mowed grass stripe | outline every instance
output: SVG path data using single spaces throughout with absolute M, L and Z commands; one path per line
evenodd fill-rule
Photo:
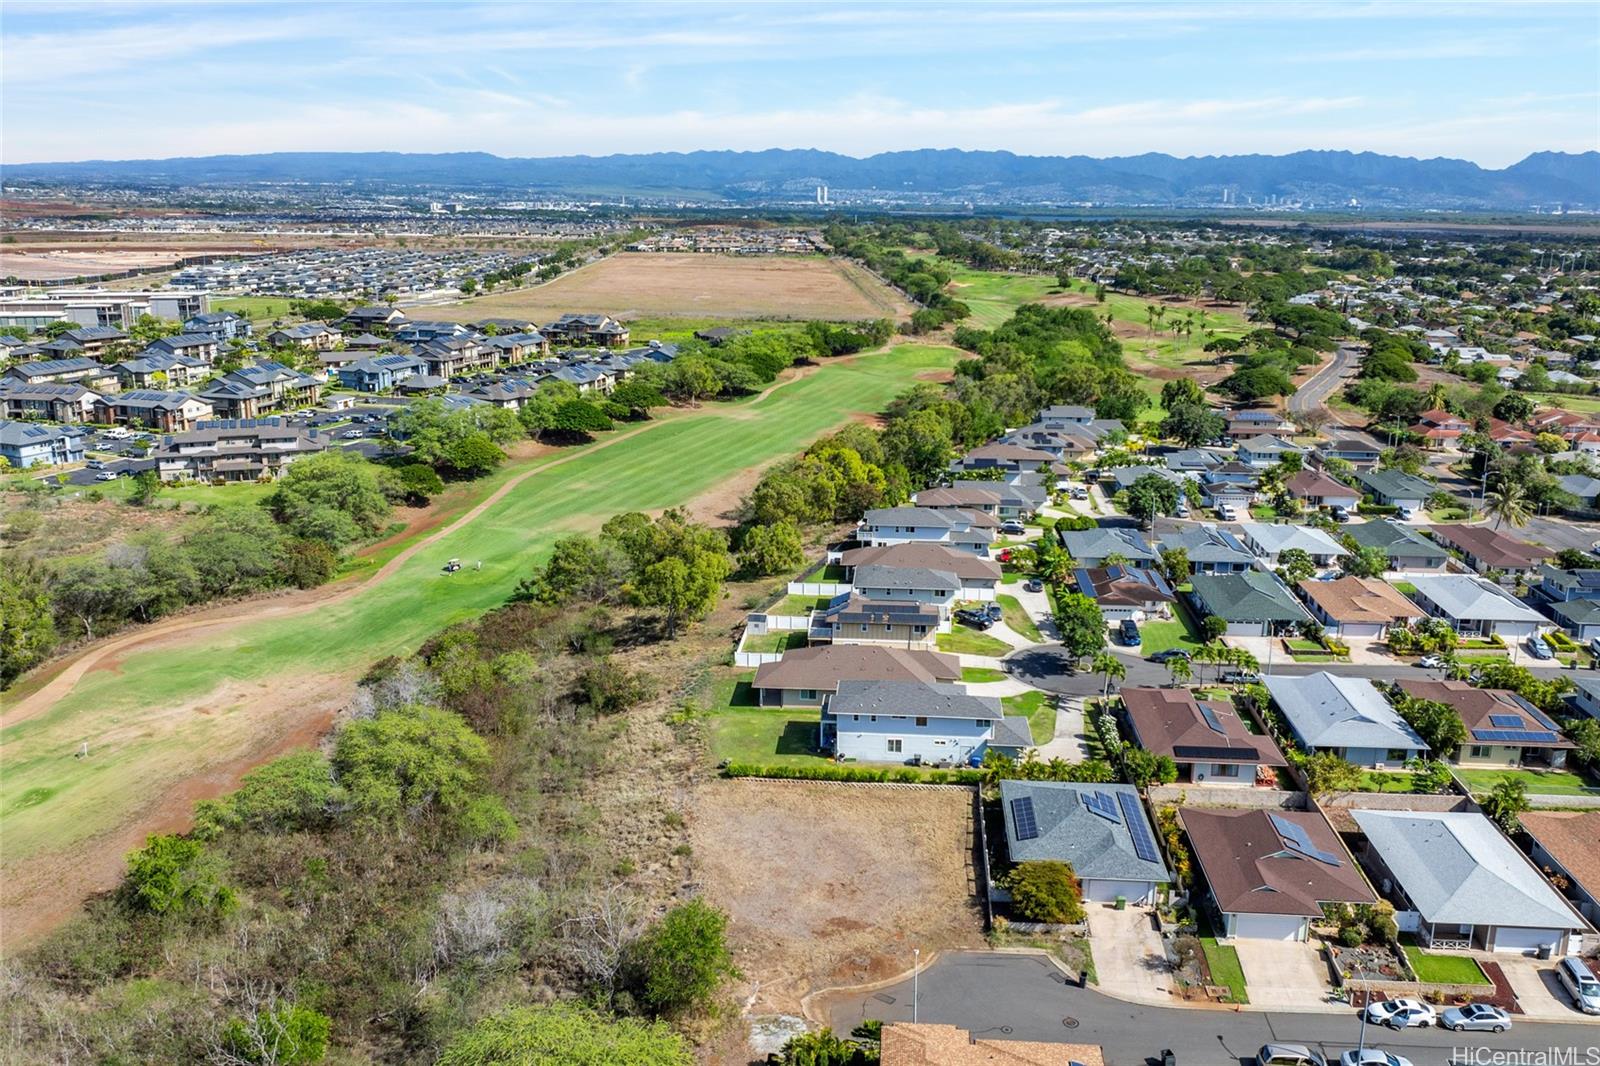
M 151 789 L 238 755 L 215 740 L 227 717 L 248 713 L 247 705 L 208 708 L 209 716 L 183 710 L 180 724 L 166 720 L 178 709 L 231 682 L 267 686 L 302 676 L 350 673 L 385 655 L 408 652 L 436 630 L 500 604 L 544 557 L 556 536 L 597 527 L 613 513 L 658 509 L 691 500 L 744 470 L 792 454 L 854 413 L 877 411 L 912 384 L 917 371 L 951 366 L 960 355 L 955 349 L 908 345 L 848 362 L 828 364 L 756 401 L 708 407 L 704 412 L 665 421 L 607 447 L 567 453 L 571 461 L 535 460 L 538 470 L 472 522 L 429 545 L 381 582 L 369 583 L 342 600 L 290 617 L 236 624 L 126 653 L 109 669 L 92 669 L 51 709 L 1 731 L 0 809 L 7 865 L 47 848 L 59 849 L 113 827 L 129 808 L 149 800 Z M 451 557 L 463 558 L 465 570 L 446 577 L 439 569 Z M 86 739 L 93 757 L 78 761 L 70 755 Z M 499 484 L 528 469 L 496 475 Z

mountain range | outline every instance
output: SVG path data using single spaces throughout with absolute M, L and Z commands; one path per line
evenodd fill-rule
M 862 158 L 815 150 L 772 149 L 753 152 L 716 151 L 506 159 L 489 153 L 295 152 L 140 160 L 100 160 L 6 165 L 5 180 L 140 185 L 233 185 L 272 182 L 333 183 L 576 194 L 610 193 L 752 203 L 811 198 L 815 185 L 830 185 L 836 198 L 1034 203 L 1086 202 L 1109 205 L 1187 206 L 1223 203 L 1224 190 L 1234 203 L 1298 202 L 1333 208 L 1354 200 L 1366 205 L 1500 209 L 1540 206 L 1600 206 L 1600 152 L 1537 152 L 1504 169 L 1487 169 L 1468 161 L 1444 158 L 1424 159 L 1342 151 L 1304 151 L 1283 155 L 1179 157 L 1158 153 L 1109 158 L 1016 155 L 1008 151 L 922 150 L 887 152 Z

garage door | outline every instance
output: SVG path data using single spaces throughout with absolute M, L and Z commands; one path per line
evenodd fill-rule
M 1298 940 L 1304 919 L 1297 916 L 1263 915 L 1240 914 L 1235 917 L 1234 935 L 1240 938 L 1281 940 Z
M 1114 902 L 1118 896 L 1122 896 L 1131 903 L 1146 902 L 1152 891 L 1151 882 L 1142 882 L 1094 879 L 1085 881 L 1083 887 L 1085 899 L 1097 902 Z
M 1556 930 L 1546 929 L 1510 927 L 1500 927 L 1496 930 L 1495 945 L 1495 952 L 1531 954 L 1536 953 L 1540 947 L 1558 942 L 1561 936 Z

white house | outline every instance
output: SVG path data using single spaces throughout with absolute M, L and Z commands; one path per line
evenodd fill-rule
M 1409 596 L 1429 614 L 1447 620 L 1454 629 L 1465 636 L 1499 635 L 1510 643 L 1523 639 L 1549 626 L 1549 620 L 1525 605 L 1497 585 L 1477 575 L 1445 574 L 1410 574 L 1407 579 L 1416 591 Z
M 972 696 L 960 685 L 902 681 L 844 680 L 821 707 L 821 742 L 843 758 L 875 762 L 912 762 L 959 765 L 980 761 L 989 748 L 1014 756 L 1033 745 L 1026 717 L 1005 717 L 999 698 Z
M 1547 951 L 1555 957 L 1576 952 L 1590 925 L 1484 815 L 1472 812 L 1433 812 L 1353 809 L 1349 812 L 1366 838 L 1364 858 L 1384 894 L 1395 902 L 1400 930 L 1416 933 L 1424 947 L 1529 954 Z
M 1240 531 L 1245 544 L 1267 567 L 1277 567 L 1282 552 L 1292 549 L 1305 550 L 1317 567 L 1329 567 L 1350 553 L 1323 530 L 1301 525 L 1248 522 L 1240 524 Z
M 991 516 L 965 510 L 922 507 L 898 507 L 868 510 L 858 524 L 856 539 L 867 546 L 884 546 L 916 542 L 937 543 L 987 557 L 997 523 Z

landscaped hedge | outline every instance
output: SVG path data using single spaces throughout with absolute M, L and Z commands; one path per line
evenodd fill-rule
M 796 767 L 776 765 L 770 766 L 730 762 L 723 770 L 724 776 L 731 778 L 756 778 L 827 781 L 858 783 L 914 783 L 976 785 L 982 782 L 982 772 L 972 769 L 944 770 L 930 770 L 925 773 L 913 768 L 873 768 L 842 765 L 829 765 Z
M 1545 633 L 1545 639 L 1553 646 L 1559 650 L 1566 652 L 1578 651 L 1579 646 L 1571 637 L 1561 630 L 1553 630 Z

